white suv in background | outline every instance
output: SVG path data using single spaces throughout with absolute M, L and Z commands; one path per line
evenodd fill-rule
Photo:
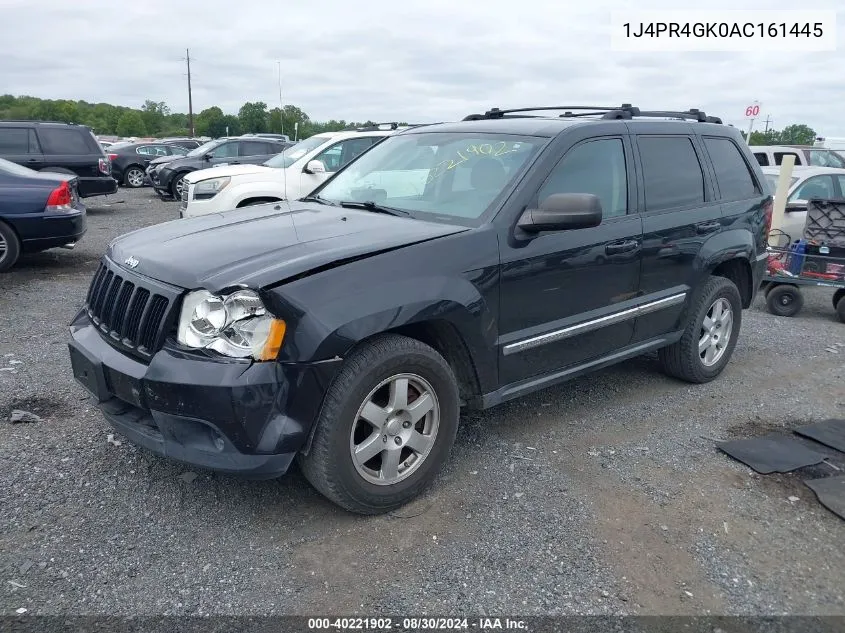
M 355 129 L 317 134 L 301 141 L 260 165 L 230 165 L 194 171 L 185 176 L 180 212 L 180 217 L 195 217 L 252 205 L 290 199 L 298 199 L 306 196 L 335 172 L 388 135 L 408 127 L 390 123 Z

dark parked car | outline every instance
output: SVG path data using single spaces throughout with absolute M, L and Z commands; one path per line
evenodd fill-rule
M 111 175 L 111 166 L 105 152 L 88 127 L 80 125 L 38 121 L 0 121 L 0 157 L 37 171 L 48 171 L 78 175 L 78 190 L 81 197 L 111 194 L 117 192 L 117 183 Z
M 152 160 L 161 157 L 178 157 L 186 155 L 189 150 L 174 143 L 157 142 L 153 143 L 124 143 L 112 145 L 107 152 L 112 165 L 112 175 L 117 181 L 125 186 L 133 188 L 142 187 L 146 181 L 146 169 Z
M 178 145 L 188 150 L 196 149 L 205 142 L 194 138 L 170 137 L 165 137 L 167 138 L 158 139 L 159 142 Z
M 220 165 L 245 164 L 261 164 L 293 144 L 275 138 L 247 137 L 220 138 L 209 142 L 191 151 L 184 157 L 171 161 L 151 173 L 153 188 L 163 197 L 172 197 L 177 199 L 181 197 L 182 183 L 184 176 L 190 172 Z
M 6 271 L 14 265 L 21 253 L 37 252 L 56 247 L 72 248 L 86 232 L 86 209 L 80 201 L 78 193 L 79 178 L 74 175 L 52 172 L 38 172 L 0 158 L 0 272 Z
M 750 307 L 765 270 L 772 203 L 761 171 L 738 130 L 700 112 L 643 112 L 629 105 L 612 109 L 584 109 L 585 116 L 547 116 L 495 110 L 458 122 L 416 127 L 391 135 L 358 157 L 302 200 L 256 206 L 152 226 L 113 240 L 93 278 L 84 307 L 71 324 L 70 354 L 76 378 L 94 394 L 106 419 L 132 441 L 160 455 L 214 469 L 267 478 L 284 473 L 296 457 L 308 480 L 329 499 L 354 512 L 378 513 L 397 507 L 420 493 L 442 467 L 456 435 L 460 407 L 486 408 L 653 350 L 667 374 L 701 384 L 715 379 L 729 362 L 740 332 L 743 309 Z

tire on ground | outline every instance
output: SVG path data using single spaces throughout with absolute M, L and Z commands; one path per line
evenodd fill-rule
M 790 317 L 797 315 L 802 309 L 804 301 L 803 296 L 798 287 L 790 284 L 780 284 L 770 290 L 766 298 L 767 308 L 769 312 L 777 316 Z
M 298 460 L 305 477 L 322 494 L 345 509 L 362 514 L 378 514 L 398 508 L 419 495 L 434 479 L 449 455 L 457 430 L 459 418 L 459 396 L 457 382 L 450 366 L 438 352 L 417 340 L 397 335 L 390 334 L 376 336 L 351 352 L 327 392 L 308 455 L 299 454 Z M 433 446 L 417 470 L 403 480 L 391 485 L 377 485 L 366 480 L 356 469 L 351 453 L 350 440 L 358 411 L 371 391 L 384 380 L 401 373 L 417 374 L 430 384 L 440 404 L 439 426 Z
M 705 383 L 714 379 L 719 375 L 730 360 L 740 331 L 742 318 L 742 303 L 739 291 L 735 284 L 727 278 L 712 275 L 699 289 L 691 300 L 686 312 L 686 319 L 681 339 L 675 343 L 658 351 L 658 358 L 664 372 L 673 377 L 692 383 Z M 728 342 L 720 359 L 710 367 L 705 364 L 699 352 L 699 343 L 702 337 L 704 318 L 718 299 L 725 299 L 731 307 L 732 325 Z
M 6 271 L 14 265 L 19 258 L 21 245 L 18 237 L 14 230 L 8 225 L 0 220 L 0 236 L 5 244 L 5 249 L 0 255 L 0 272 Z

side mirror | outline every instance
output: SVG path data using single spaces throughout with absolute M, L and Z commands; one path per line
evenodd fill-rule
M 543 231 L 554 231 L 586 228 L 598 226 L 601 222 L 603 214 L 599 198 L 592 194 L 568 193 L 551 194 L 542 201 L 537 209 L 525 209 L 516 226 L 529 233 L 537 233 Z
M 310 160 L 306 165 L 303 172 L 311 174 L 324 173 L 326 172 L 325 165 L 319 160 Z
M 209 161 L 213 159 L 213 154 L 211 153 L 207 153 L 203 156 L 204 160 Z
M 785 207 L 784 211 L 785 213 L 798 212 L 804 212 L 808 210 L 808 202 L 801 200 L 795 200 L 797 201 L 788 202 Z

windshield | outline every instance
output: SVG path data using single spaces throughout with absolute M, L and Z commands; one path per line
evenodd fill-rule
M 316 192 L 320 198 L 333 202 L 368 201 L 406 211 L 411 215 L 455 222 L 475 224 L 528 161 L 548 139 L 544 138 L 494 134 L 442 133 L 431 132 L 393 136 L 376 145 Z
M 185 155 L 191 157 L 203 155 L 227 140 L 228 139 L 214 139 L 216 140 L 209 141 L 202 145 L 192 150 Z
M 189 151 L 188 149 L 178 145 L 171 145 L 167 146 L 170 147 L 172 154 L 177 155 L 186 155 Z
M 286 168 L 290 166 L 308 153 L 324 144 L 332 138 L 328 136 L 313 136 L 299 142 L 266 161 L 264 165 L 269 167 L 280 168 Z
M 833 151 L 823 149 L 821 150 L 808 150 L 811 165 L 816 166 L 839 168 L 845 168 L 845 159 Z
M 30 177 L 36 173 L 35 171 L 4 159 L 0 159 L 0 171 L 4 172 L 8 174 Z
M 766 181 L 769 187 L 769 191 L 773 196 L 776 191 L 779 178 L 779 175 L 771 174 L 765 174 Z M 789 188 L 791 189 L 794 184 L 798 181 L 798 177 L 793 177 L 790 179 Z

